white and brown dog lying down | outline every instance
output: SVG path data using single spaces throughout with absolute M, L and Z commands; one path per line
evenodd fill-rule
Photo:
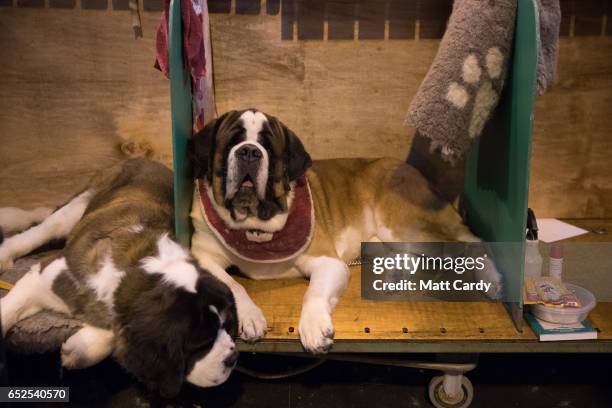
M 173 200 L 171 171 L 160 164 L 142 159 L 132 159 L 105 171 L 94 178 L 88 188 L 34 227 L 5 239 L 0 248 L 0 260 L 4 266 L 53 239 L 66 238 L 66 245 L 59 255 L 35 265 L 1 301 L 2 334 L 6 334 L 15 323 L 42 310 L 51 310 L 71 315 L 83 322 L 84 326 L 64 342 L 61 352 L 62 365 L 68 368 L 82 368 L 90 366 L 112 354 L 121 366 L 150 388 L 169 398 L 177 394 L 185 380 L 201 387 L 218 385 L 226 380 L 234 367 L 238 354 L 232 338 L 237 330 L 236 310 L 233 297 L 227 286 L 198 265 L 186 250 L 173 241 Z
M 241 338 L 253 342 L 264 336 L 267 327 L 265 317 L 240 284 L 225 272 L 228 266 L 235 265 L 247 276 L 254 279 L 301 277 L 310 278 L 310 284 L 304 296 L 298 334 L 305 349 L 314 353 L 326 352 L 333 344 L 334 328 L 331 315 L 349 282 L 347 263 L 359 256 L 361 241 L 405 242 L 479 241 L 462 222 L 461 218 L 451 205 L 441 200 L 429 189 L 427 181 L 416 169 L 396 159 L 340 159 L 312 161 L 298 137 L 276 118 L 254 109 L 228 112 L 207 126 L 192 139 L 190 149 L 196 187 L 191 215 L 193 224 L 192 253 L 204 267 L 229 286 L 235 297 Z M 501 290 L 501 277 L 488 257 L 486 267 L 478 277 L 492 283 L 488 296 L 497 297 Z

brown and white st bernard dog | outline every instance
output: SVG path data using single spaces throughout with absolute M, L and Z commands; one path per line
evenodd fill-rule
M 304 297 L 299 326 L 300 339 L 305 349 L 314 353 L 327 352 L 333 343 L 334 329 L 331 314 L 348 284 L 349 274 L 347 263 L 359 256 L 361 241 L 406 242 L 479 241 L 463 223 L 461 217 L 451 205 L 438 198 L 430 189 L 426 180 L 416 169 L 397 159 L 341 159 L 312 161 L 298 137 L 275 117 L 253 109 L 228 112 L 209 124 L 192 139 L 189 151 L 194 169 L 196 187 L 191 215 L 194 228 L 191 251 L 203 266 L 231 288 L 235 298 L 239 321 L 239 333 L 245 341 L 255 341 L 264 337 L 267 320 L 242 287 L 225 270 L 233 264 L 251 279 L 305 277 L 311 281 Z M 489 296 L 496 297 L 501 289 L 501 278 L 491 261 L 478 277 L 492 283 Z
M 68 369 L 83 368 L 93 365 L 112 354 L 120 365 L 151 389 L 166 397 L 172 397 L 180 391 L 184 382 L 206 387 L 219 385 L 227 379 L 236 363 L 238 355 L 233 339 L 237 330 L 236 313 L 233 297 L 228 287 L 198 265 L 187 250 L 173 240 L 173 188 L 171 171 L 161 164 L 142 159 L 132 159 L 104 170 L 94 178 L 87 188 L 56 211 L 34 210 L 36 214 L 13 208 L 0 212 L 22 220 L 0 217 L 0 224 L 18 233 L 7 238 L 0 246 L 0 270 L 22 256 L 53 239 L 66 239 L 66 245 L 58 254 L 52 255 L 33 266 L 0 301 L 2 332 L 3 337 L 15 323 L 43 310 L 51 310 L 70 315 L 83 322 L 83 327 L 65 341 L 61 351 L 62 365 Z M 20 233 L 16 226 L 20 225 L 25 229 L 35 217 L 41 223 Z M 48 217 L 39 217 L 39 212 L 46 212 Z

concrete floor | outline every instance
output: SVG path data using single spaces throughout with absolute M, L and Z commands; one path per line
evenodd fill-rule
M 314 407 L 318 408 L 429 407 L 426 395 L 426 387 L 434 372 L 329 361 L 309 372 L 292 378 L 272 381 L 258 380 L 235 372 L 225 384 L 214 389 L 200 390 L 187 385 L 175 401 L 161 401 L 141 388 L 110 359 L 92 368 L 81 371 L 61 371 L 57 354 L 25 356 L 8 354 L 10 385 L 61 385 L 70 387 L 72 406 L 85 406 L 152 407 L 156 406 L 179 407 L 299 408 Z M 475 398 L 472 407 L 585 408 L 612 408 L 612 380 L 607 369 L 612 366 L 612 355 L 518 355 L 514 354 L 494 355 L 481 355 L 478 368 L 469 375 L 475 387 Z M 260 355 L 243 355 L 240 360 L 244 366 L 270 372 L 304 364 L 302 359 Z

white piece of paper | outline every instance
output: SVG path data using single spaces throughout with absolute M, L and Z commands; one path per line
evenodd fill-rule
M 538 239 L 546 243 L 549 243 L 581 235 L 588 233 L 588 231 L 554 218 L 544 218 L 540 219 L 537 219 L 538 231 Z

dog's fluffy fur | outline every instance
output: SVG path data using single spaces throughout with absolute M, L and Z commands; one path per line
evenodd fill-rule
M 162 165 L 143 159 L 129 160 L 98 175 L 85 190 L 56 211 L 34 220 L 25 211 L 10 209 L 15 216 L 14 224 L 20 222 L 24 228 L 36 220 L 41 224 L 9 237 L 0 245 L 0 263 L 6 267 L 19 257 L 52 239 L 66 238 L 66 246 L 58 255 L 34 265 L 1 302 L 2 332 L 4 336 L 16 322 L 45 309 L 65 313 L 81 319 L 85 325 L 62 345 L 62 365 L 68 368 L 83 368 L 94 364 L 112 353 L 122 366 L 150 388 L 165 396 L 172 396 L 179 392 L 185 380 L 198 386 L 214 386 L 226 380 L 235 364 L 237 353 L 232 337 L 237 329 L 236 312 L 233 297 L 227 286 L 199 266 L 186 250 L 172 240 L 173 214 L 172 173 Z
M 293 181 L 305 174 L 310 186 L 315 213 L 315 228 L 314 237 L 308 249 L 288 261 L 273 263 L 250 262 L 237 256 L 220 242 L 203 218 L 199 197 L 195 196 L 191 215 L 195 231 L 192 240 L 192 253 L 203 265 L 231 288 L 236 300 L 240 334 L 246 341 L 255 341 L 265 334 L 267 320 L 242 287 L 225 272 L 228 265 L 235 265 L 250 278 L 263 279 L 301 276 L 311 279 L 305 295 L 299 324 L 300 339 L 305 349 L 315 353 L 327 352 L 333 342 L 334 331 L 331 314 L 348 284 L 349 274 L 346 263 L 358 257 L 361 241 L 412 242 L 463 241 L 479 241 L 465 225 L 453 207 L 440 199 L 430 190 L 427 182 L 417 170 L 396 159 L 339 159 L 313 162 L 298 137 L 275 117 L 251 109 L 229 112 L 212 122 L 192 140 L 190 151 L 196 178 L 202 178 L 212 195 L 211 199 L 219 216 L 223 218 L 229 229 L 258 230 L 271 234 L 283 228 L 291 202 Z M 492 262 L 488 262 L 480 277 L 493 284 L 489 296 L 498 296 L 501 289 L 501 278 Z M 236 146 L 249 146 L 243 152 Z

